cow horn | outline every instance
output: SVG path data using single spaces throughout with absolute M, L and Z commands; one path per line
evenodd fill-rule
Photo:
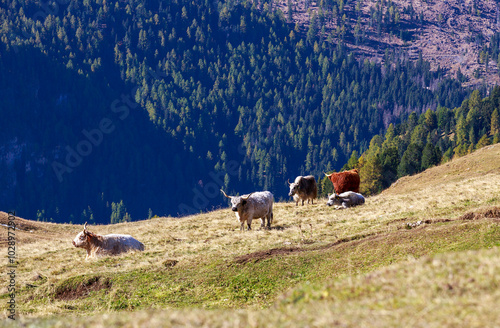
M 87 222 L 85 222 L 84 226 L 84 230 L 87 230 L 86 225 L 87 227 Z
M 290 184 L 289 179 L 287 179 L 287 182 L 290 186 L 291 184 L 291 182 Z
M 247 200 L 254 192 L 253 192 L 249 194 L 245 197 L 240 197 L 244 200 Z
M 329 175 L 325 173 L 324 172 L 325 176 L 330 177 L 332 174 Z
M 230 199 L 233 197 L 227 195 L 222 189 L 220 189 L 221 191 L 224 195 L 226 197 Z

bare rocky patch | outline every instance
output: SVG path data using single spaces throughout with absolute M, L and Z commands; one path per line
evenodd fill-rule
M 494 61 L 490 58 L 488 64 L 479 61 L 479 55 L 484 46 L 488 44 L 491 36 L 496 32 L 500 31 L 500 25 L 497 21 L 497 4 L 493 1 L 472 1 L 451 0 L 447 1 L 425 1 L 417 0 L 409 2 L 404 0 L 392 0 L 400 15 L 400 22 L 390 29 L 383 28 L 378 32 L 376 24 L 371 24 L 371 14 L 379 4 L 376 0 L 366 0 L 364 1 L 345 1 L 344 11 L 339 15 L 345 14 L 348 27 L 351 31 L 344 40 L 347 47 L 362 58 L 366 58 L 378 62 L 384 62 L 385 50 L 394 50 L 399 56 L 415 61 L 419 59 L 419 52 L 423 59 L 429 61 L 433 70 L 444 69 L 448 76 L 455 77 L 458 69 L 470 79 L 463 84 L 470 86 L 475 86 L 481 84 L 484 77 L 487 84 L 493 85 L 499 83 L 498 68 Z M 306 1 L 293 2 L 293 24 L 298 23 L 301 32 L 305 34 L 309 28 L 310 20 L 313 14 L 318 14 L 320 10 L 317 2 L 310 2 L 306 9 Z M 337 31 L 339 27 L 331 14 L 326 13 L 324 23 L 320 28 L 325 27 L 325 38 L 330 35 L 334 36 L 335 42 L 339 42 Z M 351 35 L 359 18 L 361 26 L 361 31 L 364 36 L 362 42 L 358 43 Z M 280 0 L 275 3 L 279 9 L 287 15 L 288 10 L 287 1 Z M 405 10 L 411 3 L 415 12 L 412 16 Z M 481 77 L 477 78 L 475 74 L 476 69 L 481 72 Z M 354 8 L 361 3 L 359 12 Z M 401 35 L 393 31 L 401 31 Z M 436 86 L 427 86 L 431 88 Z

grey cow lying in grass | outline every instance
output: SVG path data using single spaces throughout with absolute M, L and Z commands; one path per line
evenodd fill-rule
M 87 255 L 86 259 L 93 257 L 111 255 L 117 255 L 126 252 L 135 250 L 140 251 L 144 251 L 144 245 L 133 237 L 129 235 L 118 234 L 98 235 L 87 230 L 86 224 L 85 222 L 84 229 L 75 238 L 72 243 L 76 247 L 87 249 Z
M 346 208 L 364 204 L 365 202 L 365 198 L 359 193 L 357 193 L 352 191 L 348 191 L 340 194 L 333 193 L 335 194 L 330 195 L 328 200 L 327 205 L 330 206 L 334 205 L 341 206 L 340 209 L 344 209 Z

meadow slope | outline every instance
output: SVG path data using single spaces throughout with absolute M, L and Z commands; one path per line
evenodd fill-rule
M 145 252 L 85 261 L 84 251 L 73 247 L 70 242 L 82 227 L 68 224 L 53 224 L 16 219 L 20 230 L 16 231 L 18 264 L 17 271 L 17 322 L 43 327 L 61 326 L 101 327 L 124 326 L 133 327 L 190 326 L 223 327 L 362 326 L 366 327 L 417 326 L 499 326 L 496 305 L 500 300 L 500 144 L 496 144 L 416 175 L 402 178 L 381 194 L 367 198 L 365 206 L 339 211 L 327 207 L 323 198 L 313 205 L 295 207 L 294 203 L 278 203 L 275 207 L 275 221 L 271 230 L 260 230 L 256 221 L 253 231 L 241 232 L 230 208 L 183 218 L 156 218 L 146 221 L 89 227 L 95 233 L 127 233 L 142 241 L 146 247 Z M 0 303 L 3 317 L 7 316 L 7 275 L 0 275 Z M 0 253 L 6 254 L 6 227 L 1 227 Z M 0 212 L 0 223 L 6 224 L 7 215 Z M 11 325 L 10 320 L 2 320 L 0 327 Z M 5 260 L 0 269 L 7 273 Z

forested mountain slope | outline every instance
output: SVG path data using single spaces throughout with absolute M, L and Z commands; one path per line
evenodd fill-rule
M 492 46 L 497 47 L 498 37 L 500 30 L 500 10 L 498 1 L 490 0 L 448 0 L 444 1 L 422 0 L 407 1 L 403 0 L 330 0 L 310 1 L 277 0 L 274 4 L 284 11 L 289 21 L 301 24 L 308 33 L 318 32 L 336 42 L 343 42 L 347 47 L 360 56 L 383 62 L 387 51 L 395 51 L 399 56 L 416 61 L 420 53 L 430 63 L 433 70 L 443 69 L 448 76 L 456 76 L 465 86 L 497 85 L 500 80 L 498 65 L 498 53 L 488 51 Z
M 413 111 L 420 113 L 439 105 L 451 108 L 459 105 L 467 94 L 458 82 L 445 78 L 443 70 L 431 71 L 430 64 L 422 59 L 409 61 L 388 51 L 383 65 L 357 59 L 342 43 L 334 42 L 321 33 L 305 34 L 299 26 L 287 23 L 285 15 L 269 2 L 231 1 L 220 2 L 160 1 L 63 0 L 44 2 L 2 0 L 1 4 L 0 109 L 2 116 L 0 130 L 1 208 L 17 210 L 23 217 L 62 222 L 111 222 L 149 217 L 153 214 L 174 215 L 198 212 L 222 204 L 219 187 L 231 193 L 268 189 L 278 198 L 287 197 L 285 181 L 299 174 L 321 175 L 323 171 L 341 168 L 354 150 L 364 151 L 373 135 L 382 132 L 391 123 Z

